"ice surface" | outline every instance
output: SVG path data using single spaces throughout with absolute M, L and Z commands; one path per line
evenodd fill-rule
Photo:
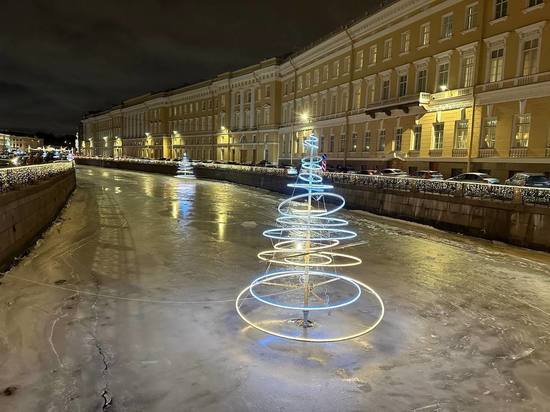
M 360 212 L 343 212 L 362 242 L 348 251 L 362 258 L 364 263 L 345 272 L 373 287 L 383 297 L 388 313 L 375 332 L 355 341 L 332 344 L 306 344 L 281 340 L 251 329 L 238 317 L 233 304 L 238 292 L 266 269 L 255 255 L 269 244 L 260 232 L 274 226 L 280 195 L 232 184 L 88 167 L 78 168 L 78 188 L 59 221 L 32 252 L 0 281 L 0 389 L 15 387 L 0 399 L 1 411 L 83 411 L 98 410 L 135 411 L 265 411 L 542 410 L 550 404 L 550 257 L 546 254 L 470 238 Z

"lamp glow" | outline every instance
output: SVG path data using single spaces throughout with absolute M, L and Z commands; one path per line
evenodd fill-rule
M 273 248 L 258 253 L 258 258 L 268 264 L 267 271 L 239 293 L 236 302 L 237 312 L 245 322 L 257 329 L 279 337 L 306 342 L 333 342 L 355 338 L 370 332 L 380 323 L 384 314 L 384 305 L 382 299 L 372 288 L 357 280 L 337 273 L 335 268 L 354 266 L 362 263 L 360 258 L 331 250 L 338 247 L 342 241 L 355 238 L 357 234 L 351 230 L 342 228 L 348 225 L 348 221 L 332 216 L 344 207 L 345 199 L 340 195 L 325 191 L 334 188 L 329 184 L 324 184 L 321 172 L 321 157 L 317 156 L 318 138 L 312 134 L 304 142 L 306 157 L 301 160 L 302 166 L 296 182 L 287 185 L 294 190 L 305 190 L 305 193 L 295 194 L 278 205 L 279 216 L 276 220 L 280 227 L 266 230 L 262 234 L 272 241 Z M 318 317 L 336 310 L 353 310 L 360 315 L 366 311 L 356 306 L 372 297 L 377 308 L 371 320 L 356 326 L 353 316 L 346 318 L 351 320 L 351 330 L 340 329 L 326 332 L 327 318 L 317 321 Z M 265 318 L 282 312 L 286 318 L 281 321 Z M 286 267 L 281 270 L 271 271 L 272 264 Z M 256 305 L 248 311 L 244 306 Z M 298 319 L 296 313 L 302 314 Z

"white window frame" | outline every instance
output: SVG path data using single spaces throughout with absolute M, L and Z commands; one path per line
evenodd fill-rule
M 452 12 L 444 14 L 441 18 L 441 28 L 440 39 L 442 40 L 446 40 L 452 38 L 454 34 L 454 16 Z M 446 30 L 447 26 L 445 24 L 446 19 L 447 19 L 450 18 L 450 31 L 448 34 Z
M 479 2 L 475 2 L 470 4 L 466 5 L 465 9 L 465 13 L 464 32 L 468 32 L 476 30 L 479 24 Z M 474 25 L 470 27 L 469 22 L 470 24 L 470 19 L 471 15 L 468 13 L 470 9 L 475 8 L 476 8 L 476 13 L 472 16 L 474 16 Z
M 421 25 L 420 24 L 419 37 L 419 47 L 417 48 L 424 48 L 429 46 L 430 42 L 431 30 L 431 26 L 429 22 L 428 22 Z M 425 41 L 426 39 L 427 37 L 427 41 Z
M 410 41 L 411 39 L 410 30 L 401 33 L 400 38 L 400 56 L 406 54 L 410 52 Z
M 385 62 L 391 60 L 392 56 L 393 40 L 392 38 L 388 38 L 384 40 L 383 60 Z
M 355 70 L 360 70 L 363 68 L 364 62 L 364 51 L 362 50 L 360 50 L 356 52 L 355 61 Z
M 527 76 L 535 75 L 539 73 L 541 56 L 542 44 L 542 38 L 543 40 L 542 31 L 546 23 L 545 19 L 543 21 L 533 24 L 519 28 L 515 30 L 519 38 L 519 47 L 518 54 L 519 54 L 517 70 L 517 77 L 522 77 L 523 67 L 523 58 L 524 46 L 525 42 L 531 40 L 538 39 L 538 47 L 536 59 L 537 66 L 533 73 Z
M 374 44 L 369 47 L 368 66 L 372 66 L 376 64 L 377 63 L 378 53 L 378 49 L 377 44 Z
M 490 79 L 491 73 L 491 56 L 492 52 L 499 49 L 503 49 L 503 57 L 502 55 L 503 63 L 503 70 L 502 79 L 496 81 L 497 83 L 503 81 L 505 77 L 504 69 L 506 65 L 507 45 L 507 38 L 509 34 L 508 32 L 483 40 L 486 44 L 486 58 L 485 65 L 486 69 L 485 78 L 485 83 L 491 83 Z

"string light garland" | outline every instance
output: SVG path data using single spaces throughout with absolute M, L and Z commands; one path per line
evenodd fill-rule
M 188 178 L 193 178 L 194 176 L 193 167 L 187 156 L 187 153 L 184 153 L 183 157 L 178 166 L 177 175 L 177 177 Z
M 6 192 L 14 189 L 18 187 L 35 183 L 39 181 L 45 180 L 59 174 L 65 173 L 74 168 L 74 163 L 71 161 L 62 161 L 64 162 L 49 163 L 33 165 L 6 168 L 0 169 L 0 192 Z
M 272 241 L 272 248 L 258 253 L 258 258 L 267 263 L 268 267 L 265 273 L 240 292 L 236 300 L 236 309 L 241 318 L 252 327 L 272 335 L 288 339 L 309 342 L 333 342 L 356 338 L 373 330 L 384 317 L 384 304 L 379 295 L 369 286 L 355 279 L 337 273 L 336 268 L 360 265 L 362 261 L 358 257 L 334 251 L 342 248 L 341 242 L 355 238 L 358 234 L 346 228 L 348 221 L 333 216 L 345 206 L 345 199 L 340 195 L 330 192 L 332 185 L 323 183 L 321 158 L 318 154 L 318 139 L 314 134 L 304 140 L 304 147 L 307 154 L 301 161 L 302 166 L 296 181 L 288 186 L 294 189 L 293 195 L 279 204 L 278 211 L 280 215 L 276 220 L 280 227 L 264 230 L 263 235 Z M 280 270 L 270 270 L 275 265 L 285 267 Z M 343 316 L 343 310 L 350 310 Z M 298 190 L 306 192 L 296 194 Z

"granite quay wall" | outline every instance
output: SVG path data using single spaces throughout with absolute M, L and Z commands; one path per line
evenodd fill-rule
M 76 165 L 85 165 L 119 169 L 143 172 L 164 174 L 171 175 L 175 175 L 179 164 L 178 162 L 157 160 L 137 159 L 119 159 L 95 157 L 79 157 L 75 159 Z
M 0 170 L 0 271 L 8 269 L 16 257 L 20 255 L 36 241 L 43 231 L 49 227 L 65 204 L 76 186 L 75 170 L 72 162 L 27 166 Z
M 550 190 L 522 188 L 512 186 L 479 184 L 384 177 L 327 173 L 324 178 L 332 181 L 335 187 L 335 191 L 345 197 L 347 203 L 346 208 L 363 210 L 386 216 L 427 224 L 438 228 L 535 249 L 550 251 Z M 252 186 L 283 193 L 291 193 L 286 185 L 296 179 L 285 175 L 281 169 L 270 169 L 239 166 L 235 167 L 198 165 L 194 170 L 198 178 L 222 180 Z

